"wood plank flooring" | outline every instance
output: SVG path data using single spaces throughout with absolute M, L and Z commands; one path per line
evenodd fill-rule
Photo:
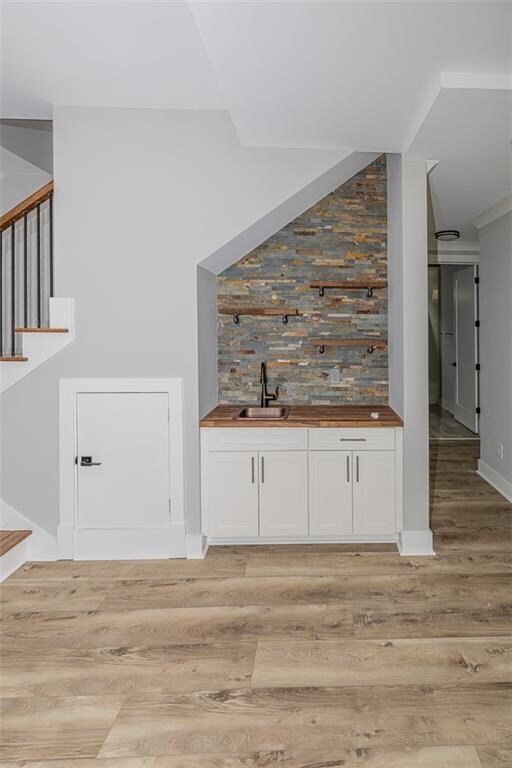
M 431 444 L 432 523 L 437 557 L 400 558 L 393 547 L 287 546 L 212 548 L 205 561 L 69 562 L 27 564 L 0 586 L 2 666 L 0 682 L 2 730 L 0 765 L 4 768 L 341 768 L 512 768 L 512 506 L 474 473 L 479 443 L 443 441 Z
M 479 440 L 478 436 L 462 424 L 455 420 L 451 413 L 450 413 L 438 405 L 431 405 L 429 409 L 429 435 L 431 439 L 439 440 L 466 439 Z

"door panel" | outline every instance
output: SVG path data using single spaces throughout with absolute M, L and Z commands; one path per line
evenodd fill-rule
M 379 451 L 362 451 L 353 453 L 354 476 L 353 481 L 353 508 L 354 534 L 369 535 L 380 535 L 395 534 L 396 530 L 395 513 L 395 456 L 393 452 Z
M 164 393 L 83 393 L 77 395 L 77 438 L 78 456 L 77 479 L 77 529 L 145 529 L 169 527 L 169 442 L 168 395 Z M 90 457 L 99 465 L 81 466 L 81 457 Z
M 309 456 L 309 531 L 311 536 L 351 535 L 353 531 L 352 514 L 352 453 L 348 451 L 312 451 Z
M 211 452 L 208 457 L 208 528 L 209 536 L 216 538 L 233 537 L 250 537 L 258 535 L 258 458 L 257 452 L 240 451 L 242 452 Z
M 456 360 L 455 387 L 455 402 L 454 415 L 455 419 L 474 432 L 478 433 L 478 417 L 476 410 L 478 403 L 478 374 L 476 369 L 478 348 L 477 343 L 477 329 L 475 325 L 477 318 L 477 287 L 475 283 L 476 267 L 470 266 L 457 271 L 454 276 L 455 341 Z
M 303 536 L 308 534 L 308 460 L 306 451 L 273 451 L 269 452 L 260 452 L 260 536 Z

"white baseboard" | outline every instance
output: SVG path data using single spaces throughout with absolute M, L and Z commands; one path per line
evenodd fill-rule
M 30 538 L 29 536 L 28 538 L 18 544 L 6 553 L 0 557 L 0 582 L 2 582 L 10 575 L 25 564 L 29 559 L 27 555 L 27 543 Z
M 487 464 L 479 459 L 478 464 L 477 474 L 492 486 L 511 503 L 512 501 L 512 484 Z
M 453 415 L 454 414 L 455 406 L 453 402 L 442 398 L 441 401 L 441 407 Z
M 260 545 L 317 544 L 380 544 L 397 543 L 397 539 L 396 535 L 381 536 L 353 536 L 322 537 L 318 536 L 273 537 L 266 537 L 262 536 L 254 537 L 208 538 L 208 542 L 210 546 L 223 545 Z
M 32 530 L 32 535 L 26 539 L 26 560 L 33 561 L 52 561 L 57 559 L 57 539 L 0 498 L 0 529 L 5 530 Z
M 398 549 L 401 556 L 431 556 L 436 554 L 433 548 L 433 535 L 430 529 L 416 531 L 408 530 L 404 530 L 400 532 L 398 542 Z
M 186 555 L 188 559 L 204 559 L 208 550 L 209 544 L 204 534 L 187 534 L 186 541 L 186 548 L 187 550 Z

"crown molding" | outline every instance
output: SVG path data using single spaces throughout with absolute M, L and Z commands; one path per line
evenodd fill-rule
M 472 222 L 475 226 L 479 230 L 510 212 L 512 212 L 512 195 L 509 196 L 477 217 Z

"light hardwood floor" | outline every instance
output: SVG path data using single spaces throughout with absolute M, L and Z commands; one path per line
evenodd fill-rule
M 438 442 L 431 445 L 432 520 L 437 558 L 400 558 L 393 547 L 300 547 L 216 548 L 202 561 L 29 564 L 14 574 L 1 586 L 3 667 L 1 677 L 3 738 L 0 765 L 15 768 L 313 768 L 512 768 L 512 506 L 474 473 L 479 443 Z

